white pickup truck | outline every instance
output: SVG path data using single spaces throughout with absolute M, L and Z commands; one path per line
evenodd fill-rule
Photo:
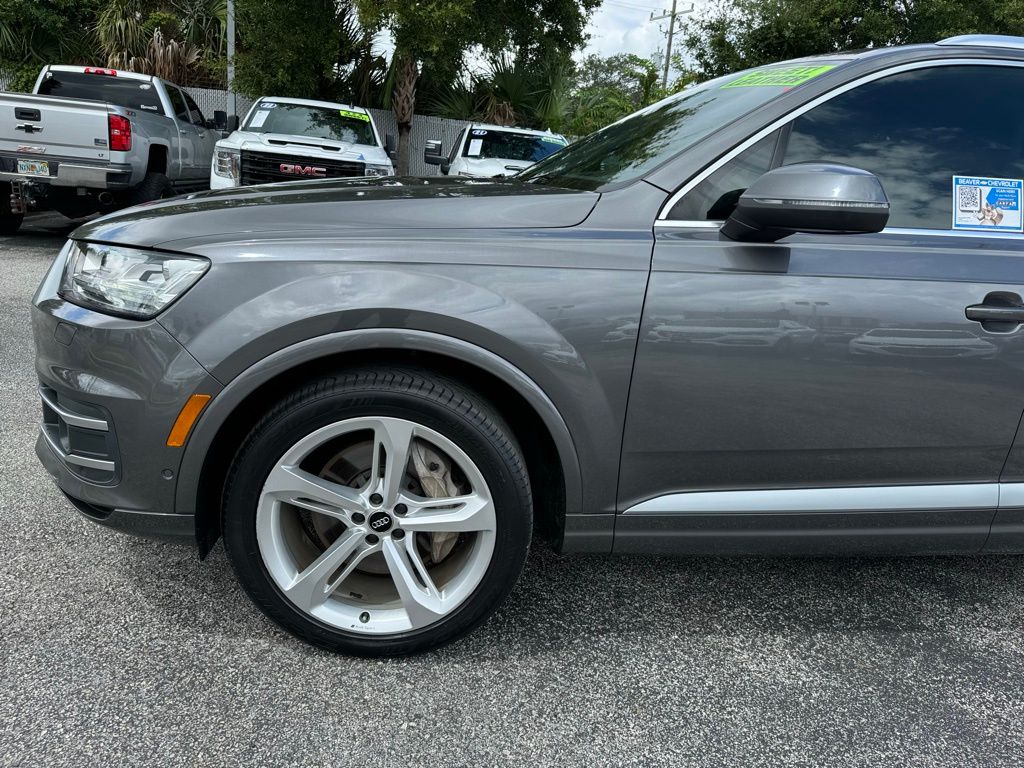
M 394 175 L 395 141 L 389 134 L 383 142 L 371 115 L 363 108 L 344 104 L 288 98 L 263 97 L 253 105 L 238 130 L 217 143 L 210 175 L 210 185 L 213 189 L 314 178 L 333 178 Z
M 0 93 L 0 200 L 10 197 L 10 204 L 0 204 L 0 234 L 10 234 L 18 230 L 26 211 L 51 209 L 73 218 L 205 187 L 215 141 L 222 135 L 189 96 L 177 86 L 153 76 L 104 68 L 50 65 L 41 71 L 32 94 Z M 219 113 L 224 129 L 227 125 L 226 115 Z

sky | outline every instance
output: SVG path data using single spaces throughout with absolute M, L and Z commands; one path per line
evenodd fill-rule
M 671 0 L 603 0 L 601 7 L 593 14 L 588 29 L 590 40 L 582 55 L 593 53 L 603 56 L 608 56 L 618 53 L 631 53 L 647 57 L 664 48 L 666 40 L 663 30 L 667 30 L 667 20 L 650 21 L 651 12 L 660 15 L 671 8 Z M 677 10 L 683 10 L 695 4 L 692 0 L 678 0 Z M 695 0 L 698 7 L 702 4 L 700 0 Z

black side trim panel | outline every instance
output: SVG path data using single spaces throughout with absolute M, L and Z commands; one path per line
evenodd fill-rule
M 875 555 L 971 554 L 980 552 L 987 539 L 995 509 L 969 509 L 963 510 L 878 512 L 810 512 L 767 514 L 691 515 L 620 515 L 616 524 L 614 552 L 690 555 Z

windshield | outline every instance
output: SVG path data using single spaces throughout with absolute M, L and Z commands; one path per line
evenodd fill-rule
M 473 128 L 462 152 L 463 157 L 485 159 L 489 158 L 529 162 L 536 162 L 547 157 L 565 146 L 567 142 L 562 137 L 550 136 L 539 136 L 487 129 Z
M 37 90 L 40 95 L 53 96 L 104 102 L 131 109 L 155 113 L 163 113 L 160 99 L 151 82 L 106 75 L 89 73 L 48 71 Z
M 255 133 L 269 133 L 304 136 L 365 145 L 378 146 L 369 116 L 365 113 L 347 109 L 291 104 L 269 101 L 263 101 L 253 110 L 242 130 Z
M 636 180 L 674 156 L 736 119 L 796 86 L 831 69 L 837 64 L 833 62 L 775 65 L 721 77 L 686 89 L 583 138 L 557 154 L 518 174 L 517 178 L 525 181 L 579 189 L 598 190 L 606 186 Z

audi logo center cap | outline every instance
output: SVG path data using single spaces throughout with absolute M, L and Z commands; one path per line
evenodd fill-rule
M 393 521 L 391 515 L 382 511 L 378 511 L 371 515 L 369 519 L 369 526 L 371 530 L 377 533 L 382 533 L 387 531 L 392 527 Z

